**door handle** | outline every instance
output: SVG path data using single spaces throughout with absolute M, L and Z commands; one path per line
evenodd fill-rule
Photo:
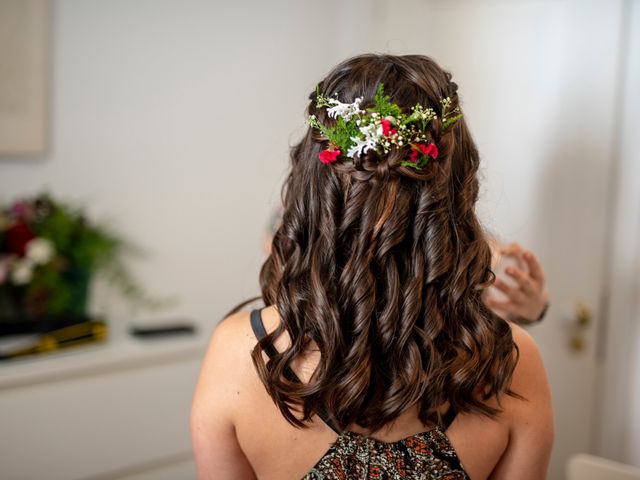
M 573 310 L 567 318 L 567 322 L 569 327 L 569 337 L 568 346 L 575 353 L 583 351 L 586 346 L 585 334 L 587 329 L 593 322 L 593 309 L 585 302 L 581 300 L 578 300 L 574 302 Z

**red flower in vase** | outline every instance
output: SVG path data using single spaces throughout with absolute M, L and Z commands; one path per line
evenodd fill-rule
M 7 229 L 5 233 L 4 244 L 4 250 L 8 253 L 15 254 L 19 256 L 24 256 L 26 250 L 26 246 L 31 240 L 35 238 L 35 234 L 31 230 L 27 224 L 23 222 L 18 222 Z

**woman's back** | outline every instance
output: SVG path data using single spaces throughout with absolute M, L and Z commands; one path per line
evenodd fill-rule
M 544 370 L 532 340 L 490 310 L 481 298 L 493 281 L 491 250 L 474 209 L 478 197 L 480 156 L 462 114 L 456 83 L 432 59 L 418 55 L 361 55 L 337 65 L 310 95 L 308 128 L 302 140 L 291 149 L 291 170 L 284 184 L 282 223 L 273 236 L 271 252 L 260 271 L 265 333 L 260 320 L 243 313 L 223 321 L 214 336 L 197 389 L 192 420 L 196 456 L 202 478 L 302 478 L 308 474 L 328 478 L 403 478 L 501 478 L 535 479 L 543 477 L 550 447 L 551 411 Z M 450 426 L 445 419 L 458 412 Z
M 445 431 L 420 423 L 415 406 L 407 410 L 391 425 L 370 435 L 360 427 L 352 424 L 341 437 L 316 416 L 306 429 L 295 428 L 284 419 L 255 372 L 249 353 L 258 341 L 251 326 L 250 312 L 241 312 L 230 317 L 220 324 L 213 336 L 201 373 L 192 413 L 192 435 L 200 479 L 279 479 L 324 478 L 401 478 L 384 476 L 388 471 L 374 469 L 363 476 L 352 476 L 371 460 L 390 459 L 395 451 L 396 461 L 402 453 L 414 462 L 406 467 L 431 465 L 442 469 L 443 476 L 405 469 L 404 478 L 440 478 L 457 479 L 467 475 L 473 480 L 491 478 L 543 479 L 548 461 L 553 433 L 549 391 L 543 366 L 536 347 L 531 338 L 519 327 L 513 326 L 514 338 L 520 350 L 520 357 L 513 378 L 513 389 L 527 400 L 502 396 L 502 413 L 493 419 L 475 414 L 459 413 Z M 303 383 L 307 381 L 318 362 L 318 352 L 312 348 L 291 367 Z M 261 311 L 266 332 L 273 331 L 279 322 L 278 314 L 272 306 Z M 322 459 L 325 464 L 324 477 L 310 474 Z M 341 477 L 345 458 L 354 470 Z M 283 336 L 274 345 L 279 349 L 285 347 L 288 340 Z M 442 413 L 446 412 L 449 406 L 443 404 Z M 326 474 L 333 467 L 337 473 Z M 338 448 L 330 449 L 336 440 Z M 396 462 L 395 471 L 402 471 Z

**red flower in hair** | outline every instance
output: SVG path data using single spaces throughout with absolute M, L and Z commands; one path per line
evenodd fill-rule
M 433 143 L 428 145 L 420 144 L 416 144 L 412 145 L 411 151 L 409 155 L 411 162 L 417 163 L 419 154 L 431 156 L 429 157 L 433 158 L 437 158 L 439 152 L 437 146 Z
M 395 128 L 391 128 L 391 123 L 388 119 L 384 118 L 380 120 L 381 123 L 383 136 L 388 137 L 386 136 L 392 135 L 397 133 L 397 131 Z
M 339 149 L 328 149 L 321 152 L 320 151 L 319 157 L 320 161 L 324 164 L 328 164 L 337 161 L 338 156 L 342 153 Z
M 439 153 L 436 144 L 432 143 L 428 145 L 427 144 L 426 148 L 422 149 L 422 153 L 429 156 L 434 159 L 437 158 Z

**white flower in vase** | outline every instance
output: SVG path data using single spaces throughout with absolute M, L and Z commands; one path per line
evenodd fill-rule
M 25 257 L 18 259 L 13 263 L 11 271 L 11 280 L 13 284 L 21 286 L 30 283 L 33 277 L 33 264 L 31 260 Z
M 49 262 L 53 258 L 55 251 L 53 244 L 50 240 L 41 237 L 37 237 L 28 242 L 26 246 L 25 257 L 37 265 L 43 265 Z

